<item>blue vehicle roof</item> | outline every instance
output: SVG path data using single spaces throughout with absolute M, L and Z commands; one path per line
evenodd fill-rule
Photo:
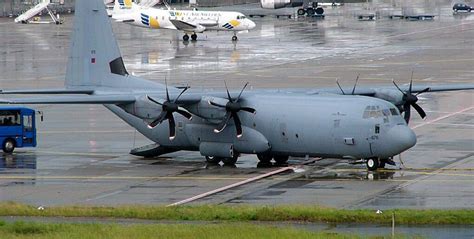
M 5 110 L 18 110 L 26 112 L 34 112 L 35 110 L 30 108 L 19 106 L 0 106 L 0 111 Z

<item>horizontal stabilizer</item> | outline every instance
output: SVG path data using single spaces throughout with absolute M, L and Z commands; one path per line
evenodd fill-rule
M 14 99 L 10 100 L 0 99 L 0 103 L 7 104 L 123 104 L 132 103 L 136 100 L 135 96 L 131 95 L 93 95 L 91 96 L 74 96 L 54 97 L 32 98 L 26 98 Z
M 39 89 L 37 90 L 0 90 L 0 94 L 87 94 L 89 95 L 94 93 L 94 90 L 89 90 L 69 89 Z

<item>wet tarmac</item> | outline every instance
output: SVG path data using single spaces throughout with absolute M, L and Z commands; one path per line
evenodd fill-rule
M 185 44 L 181 41 L 181 33 L 165 30 L 151 31 L 114 22 L 114 27 L 128 72 L 158 82 L 163 82 L 166 77 L 171 84 L 214 89 L 223 88 L 225 79 L 230 88 L 239 88 L 248 80 L 253 88 L 304 88 L 335 87 L 336 77 L 344 85 L 353 86 L 355 77 L 360 74 L 359 85 L 391 84 L 392 78 L 400 83 L 407 83 L 413 69 L 415 84 L 474 83 L 474 14 L 452 15 L 449 2 L 434 8 L 429 3 L 416 5 L 418 10 L 437 11 L 436 19 L 427 21 L 390 20 L 386 18 L 370 22 L 356 20 L 353 9 L 345 8 L 327 9 L 326 19 L 298 19 L 254 18 L 258 28 L 246 34 L 238 34 L 239 41 L 232 44 L 230 32 L 211 32 L 199 35 L 198 41 Z M 128 154 L 131 148 L 152 143 L 101 106 L 87 105 L 75 106 L 53 105 L 33 106 L 44 113 L 44 121 L 38 124 L 39 144 L 36 149 L 19 149 L 12 155 L 0 155 L 0 201 L 14 201 L 36 205 L 63 205 L 78 204 L 101 205 L 134 204 L 169 204 L 275 170 L 278 166 L 259 168 L 255 156 L 245 154 L 234 167 L 205 165 L 204 158 L 195 152 L 178 152 L 165 157 L 145 160 Z M 427 110 L 428 119 L 423 121 L 415 115 L 411 124 L 418 136 L 418 145 L 402 154 L 403 165 L 376 172 L 367 172 L 364 165 L 350 165 L 343 161 L 324 159 L 305 166 L 296 172 L 287 172 L 235 188 L 198 200 L 192 203 L 233 204 L 302 204 L 354 208 L 473 208 L 474 202 L 474 92 L 424 93 L 420 103 Z M 0 88 L 38 88 L 63 87 L 72 17 L 66 17 L 65 25 L 15 25 L 11 18 L 0 19 Z M 291 159 L 289 165 L 300 164 L 303 159 Z

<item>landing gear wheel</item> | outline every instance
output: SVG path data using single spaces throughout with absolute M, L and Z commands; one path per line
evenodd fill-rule
M 271 154 L 265 153 L 263 154 L 257 154 L 257 158 L 259 159 L 260 163 L 265 164 L 270 164 L 271 159 L 272 161 L 273 156 Z
M 206 157 L 206 162 L 212 164 L 219 164 L 220 162 L 221 160 L 222 162 L 222 158 L 213 156 L 206 156 L 205 159 Z
M 274 159 L 276 163 L 281 165 L 282 164 L 286 164 L 288 162 L 289 156 L 274 156 Z
M 224 165 L 235 165 L 235 164 L 237 161 L 240 155 L 240 154 L 234 151 L 233 157 L 229 158 L 225 157 L 227 158 L 222 158 L 222 163 L 223 161 Z
M 306 11 L 307 15 L 309 16 L 313 16 L 315 14 L 315 10 L 312 8 L 308 8 Z
M 367 167 L 369 171 L 373 171 L 377 170 L 377 169 L 379 166 L 379 160 L 376 158 L 369 158 L 371 159 L 367 159 L 366 164 Z
M 320 7 L 315 9 L 317 10 L 315 11 L 317 15 L 323 15 L 324 13 L 324 9 Z
M 234 35 L 232 38 L 232 42 L 233 40 L 234 42 L 238 40 L 238 37 Z
M 197 34 L 192 34 L 191 37 L 192 41 L 196 41 L 197 39 Z
M 3 146 L 3 151 L 6 153 L 12 153 L 14 151 L 15 147 L 15 141 L 12 139 L 8 139 L 4 141 Z
M 187 34 L 183 36 L 183 41 L 187 41 L 185 42 L 189 41 L 189 36 Z
M 305 15 L 306 11 L 303 9 L 298 9 L 297 12 L 298 15 L 301 16 Z

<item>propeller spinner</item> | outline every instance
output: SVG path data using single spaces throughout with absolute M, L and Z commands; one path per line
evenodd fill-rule
M 423 120 L 426 116 L 426 114 L 424 110 L 417 104 L 418 98 L 417 96 L 423 93 L 427 92 L 431 90 L 429 87 L 422 90 L 415 94 L 412 94 L 413 76 L 413 71 L 412 74 L 408 91 L 403 91 L 393 80 L 393 84 L 397 87 L 397 89 L 404 94 L 403 95 L 402 101 L 404 102 L 403 105 L 404 118 L 408 125 L 410 119 L 411 113 L 411 107 L 415 108 L 415 109 Z
M 147 99 L 156 104 L 162 106 L 162 111 L 158 117 L 152 122 L 147 127 L 151 129 L 162 123 L 164 120 L 168 120 L 169 124 L 169 139 L 172 140 L 174 139 L 176 135 L 175 122 L 174 118 L 173 113 L 178 113 L 183 116 L 189 120 L 193 119 L 192 118 L 192 114 L 187 111 L 181 107 L 176 103 L 180 97 L 188 88 L 184 88 L 179 95 L 175 99 L 171 101 L 170 98 L 167 83 L 165 79 L 166 89 L 166 101 L 162 102 L 152 97 L 147 95 Z
M 236 129 L 238 139 L 242 136 L 242 128 L 241 121 L 238 115 L 238 112 L 243 111 L 251 113 L 256 113 L 256 110 L 250 107 L 245 107 L 241 106 L 240 102 L 240 98 L 243 92 L 249 83 L 247 82 L 242 89 L 236 100 L 233 100 L 225 82 L 226 92 L 227 90 L 228 101 L 225 106 L 211 101 L 209 101 L 209 104 L 221 108 L 225 108 L 226 114 L 224 118 L 218 125 L 214 130 L 215 133 L 219 133 L 224 130 L 231 118 L 232 120 L 233 118 Z

